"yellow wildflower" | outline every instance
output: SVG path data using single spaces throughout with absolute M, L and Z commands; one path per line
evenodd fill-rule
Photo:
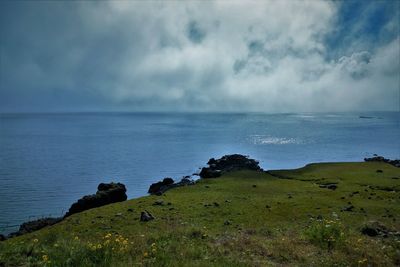
M 74 240 L 79 240 L 79 238 L 80 237 L 76 236 L 75 235 Z
M 144 252 L 143 256 L 146 257 L 148 257 L 148 252 Z
M 42 257 L 43 262 L 48 262 L 49 258 L 48 255 L 44 254 Z
M 36 237 L 34 240 L 33 238 L 33 242 L 36 243 L 39 241 Z

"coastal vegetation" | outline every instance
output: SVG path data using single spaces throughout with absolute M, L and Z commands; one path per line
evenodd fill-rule
M 385 162 L 360 162 L 356 163 L 328 163 L 310 164 L 300 169 L 268 171 L 254 170 L 235 170 L 221 174 L 218 178 L 201 179 L 192 185 L 173 188 L 160 195 L 152 195 L 116 203 L 74 214 L 58 223 L 35 232 L 8 239 L 0 243 L 0 266 L 208 266 L 400 266 L 400 169 Z M 139 219 L 144 211 L 154 218 L 145 222 Z

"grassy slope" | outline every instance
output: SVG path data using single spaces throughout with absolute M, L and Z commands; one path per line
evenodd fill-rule
M 370 220 L 376 220 L 395 230 L 400 230 L 400 178 L 400 169 L 384 163 L 336 163 L 310 164 L 303 168 L 294 170 L 270 171 L 273 175 L 248 171 L 235 172 L 217 179 L 204 179 L 193 186 L 174 189 L 161 196 L 148 196 L 102 207 L 71 216 L 61 223 L 45 229 L 0 243 L 0 265 L 22 265 L 119 266 L 134 265 L 167 266 L 270 266 L 302 265 L 307 266 L 358 265 L 394 266 L 400 263 L 400 241 L 395 238 L 368 237 L 360 234 L 360 228 Z M 151 212 L 157 219 L 145 223 L 139 221 L 140 212 L 146 209 Z M 318 187 L 318 182 L 337 182 L 339 188 L 335 191 Z M 338 230 L 335 239 L 326 240 L 326 229 Z M 349 201 L 356 207 L 352 212 L 340 212 L 341 208 L 347 205 Z M 161 206 L 153 206 L 154 201 L 162 199 L 165 204 Z M 314 219 L 319 215 L 325 218 L 322 222 Z M 396 192 L 381 189 L 396 188 Z M 356 190 L 360 193 L 351 196 Z M 377 169 L 384 171 L 377 174 Z

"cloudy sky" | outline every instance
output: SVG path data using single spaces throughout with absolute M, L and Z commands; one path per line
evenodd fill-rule
M 396 1 L 287 1 L 208 1 L 204 2 L 84 1 L 63 2 L 59 1 L 1 1 L 0 6 L 0 112 L 51 111 L 244 111 L 283 112 L 389 110 L 399 110 L 400 96 L 400 73 L 399 38 L 400 2 Z

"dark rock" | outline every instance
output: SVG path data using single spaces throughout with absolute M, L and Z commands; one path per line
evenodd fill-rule
M 224 225 L 231 225 L 232 224 L 230 220 L 226 220 L 224 223 Z
M 117 202 L 121 202 L 126 200 L 127 198 L 125 185 L 118 183 L 111 183 L 107 184 L 101 183 L 98 187 L 96 194 L 90 195 L 85 196 L 78 200 L 77 202 L 73 203 L 69 210 L 64 217 L 67 217 L 73 214 L 81 212 L 90 209 L 98 207 Z
M 173 184 L 174 184 L 174 180 L 172 178 L 166 177 L 168 178 L 165 178 L 161 181 L 151 184 L 149 188 L 148 193 L 152 194 L 156 194 L 162 192 L 162 193 L 166 191 L 165 188 Z
M 182 178 L 180 182 L 176 183 L 173 182 L 175 181 L 171 178 L 164 178 L 163 181 L 158 182 L 151 185 L 148 191 L 148 193 L 157 195 L 161 195 L 165 193 L 166 191 L 176 187 L 186 186 L 190 185 L 194 185 L 195 183 L 191 178 L 190 180 L 190 176 L 186 176 Z
M 369 224 L 364 225 L 362 229 L 361 228 L 361 233 L 369 236 L 374 237 L 379 235 L 384 237 L 394 232 L 389 231 L 384 225 L 378 222 L 374 221 L 372 222 L 367 223 Z
M 141 212 L 140 221 L 145 222 L 146 222 L 156 219 L 146 210 Z
M 203 178 L 216 178 L 221 176 L 221 170 L 218 170 L 204 167 L 199 174 L 200 177 Z
M 156 200 L 153 204 L 153 206 L 162 206 L 164 203 L 164 201 L 162 200 Z
M 220 206 L 217 202 L 213 202 L 213 204 L 215 207 L 219 207 Z
M 63 219 L 61 218 L 42 218 L 40 219 L 31 221 L 21 224 L 18 231 L 10 234 L 9 237 L 13 237 L 33 232 L 41 229 L 47 226 L 50 226 L 55 224 L 61 221 Z
M 396 167 L 400 167 L 400 160 L 398 159 L 392 160 L 385 158 L 381 156 L 375 156 L 371 158 L 364 158 L 364 161 L 367 162 L 384 162 L 392 165 Z M 376 155 L 375 153 L 374 155 Z
M 263 171 L 259 166 L 259 162 L 253 159 L 250 159 L 246 156 L 238 154 L 233 154 L 231 155 L 226 155 L 219 159 L 211 158 L 208 162 L 209 167 L 202 168 L 200 174 L 199 174 L 201 178 L 216 178 L 227 172 L 240 170 L 244 170 L 244 169 L 248 170 Z
M 4 235 L 0 234 L 0 241 L 2 241 L 6 240 L 6 237 Z
M 353 211 L 354 207 L 353 205 L 348 205 L 350 206 L 346 206 L 341 209 L 342 213 L 344 211 L 350 212 Z
M 379 169 L 375 171 L 378 173 L 383 173 L 383 171 Z
M 332 190 L 336 190 L 337 189 L 337 185 L 333 183 L 329 184 L 320 184 L 319 186 L 320 188 L 324 188 Z
M 258 186 L 256 185 L 252 185 L 253 188 L 256 188 Z
M 128 212 L 132 212 L 135 211 L 131 208 L 127 209 Z
M 210 158 L 207 164 L 209 165 L 214 164 L 218 163 L 217 162 L 214 158 Z

